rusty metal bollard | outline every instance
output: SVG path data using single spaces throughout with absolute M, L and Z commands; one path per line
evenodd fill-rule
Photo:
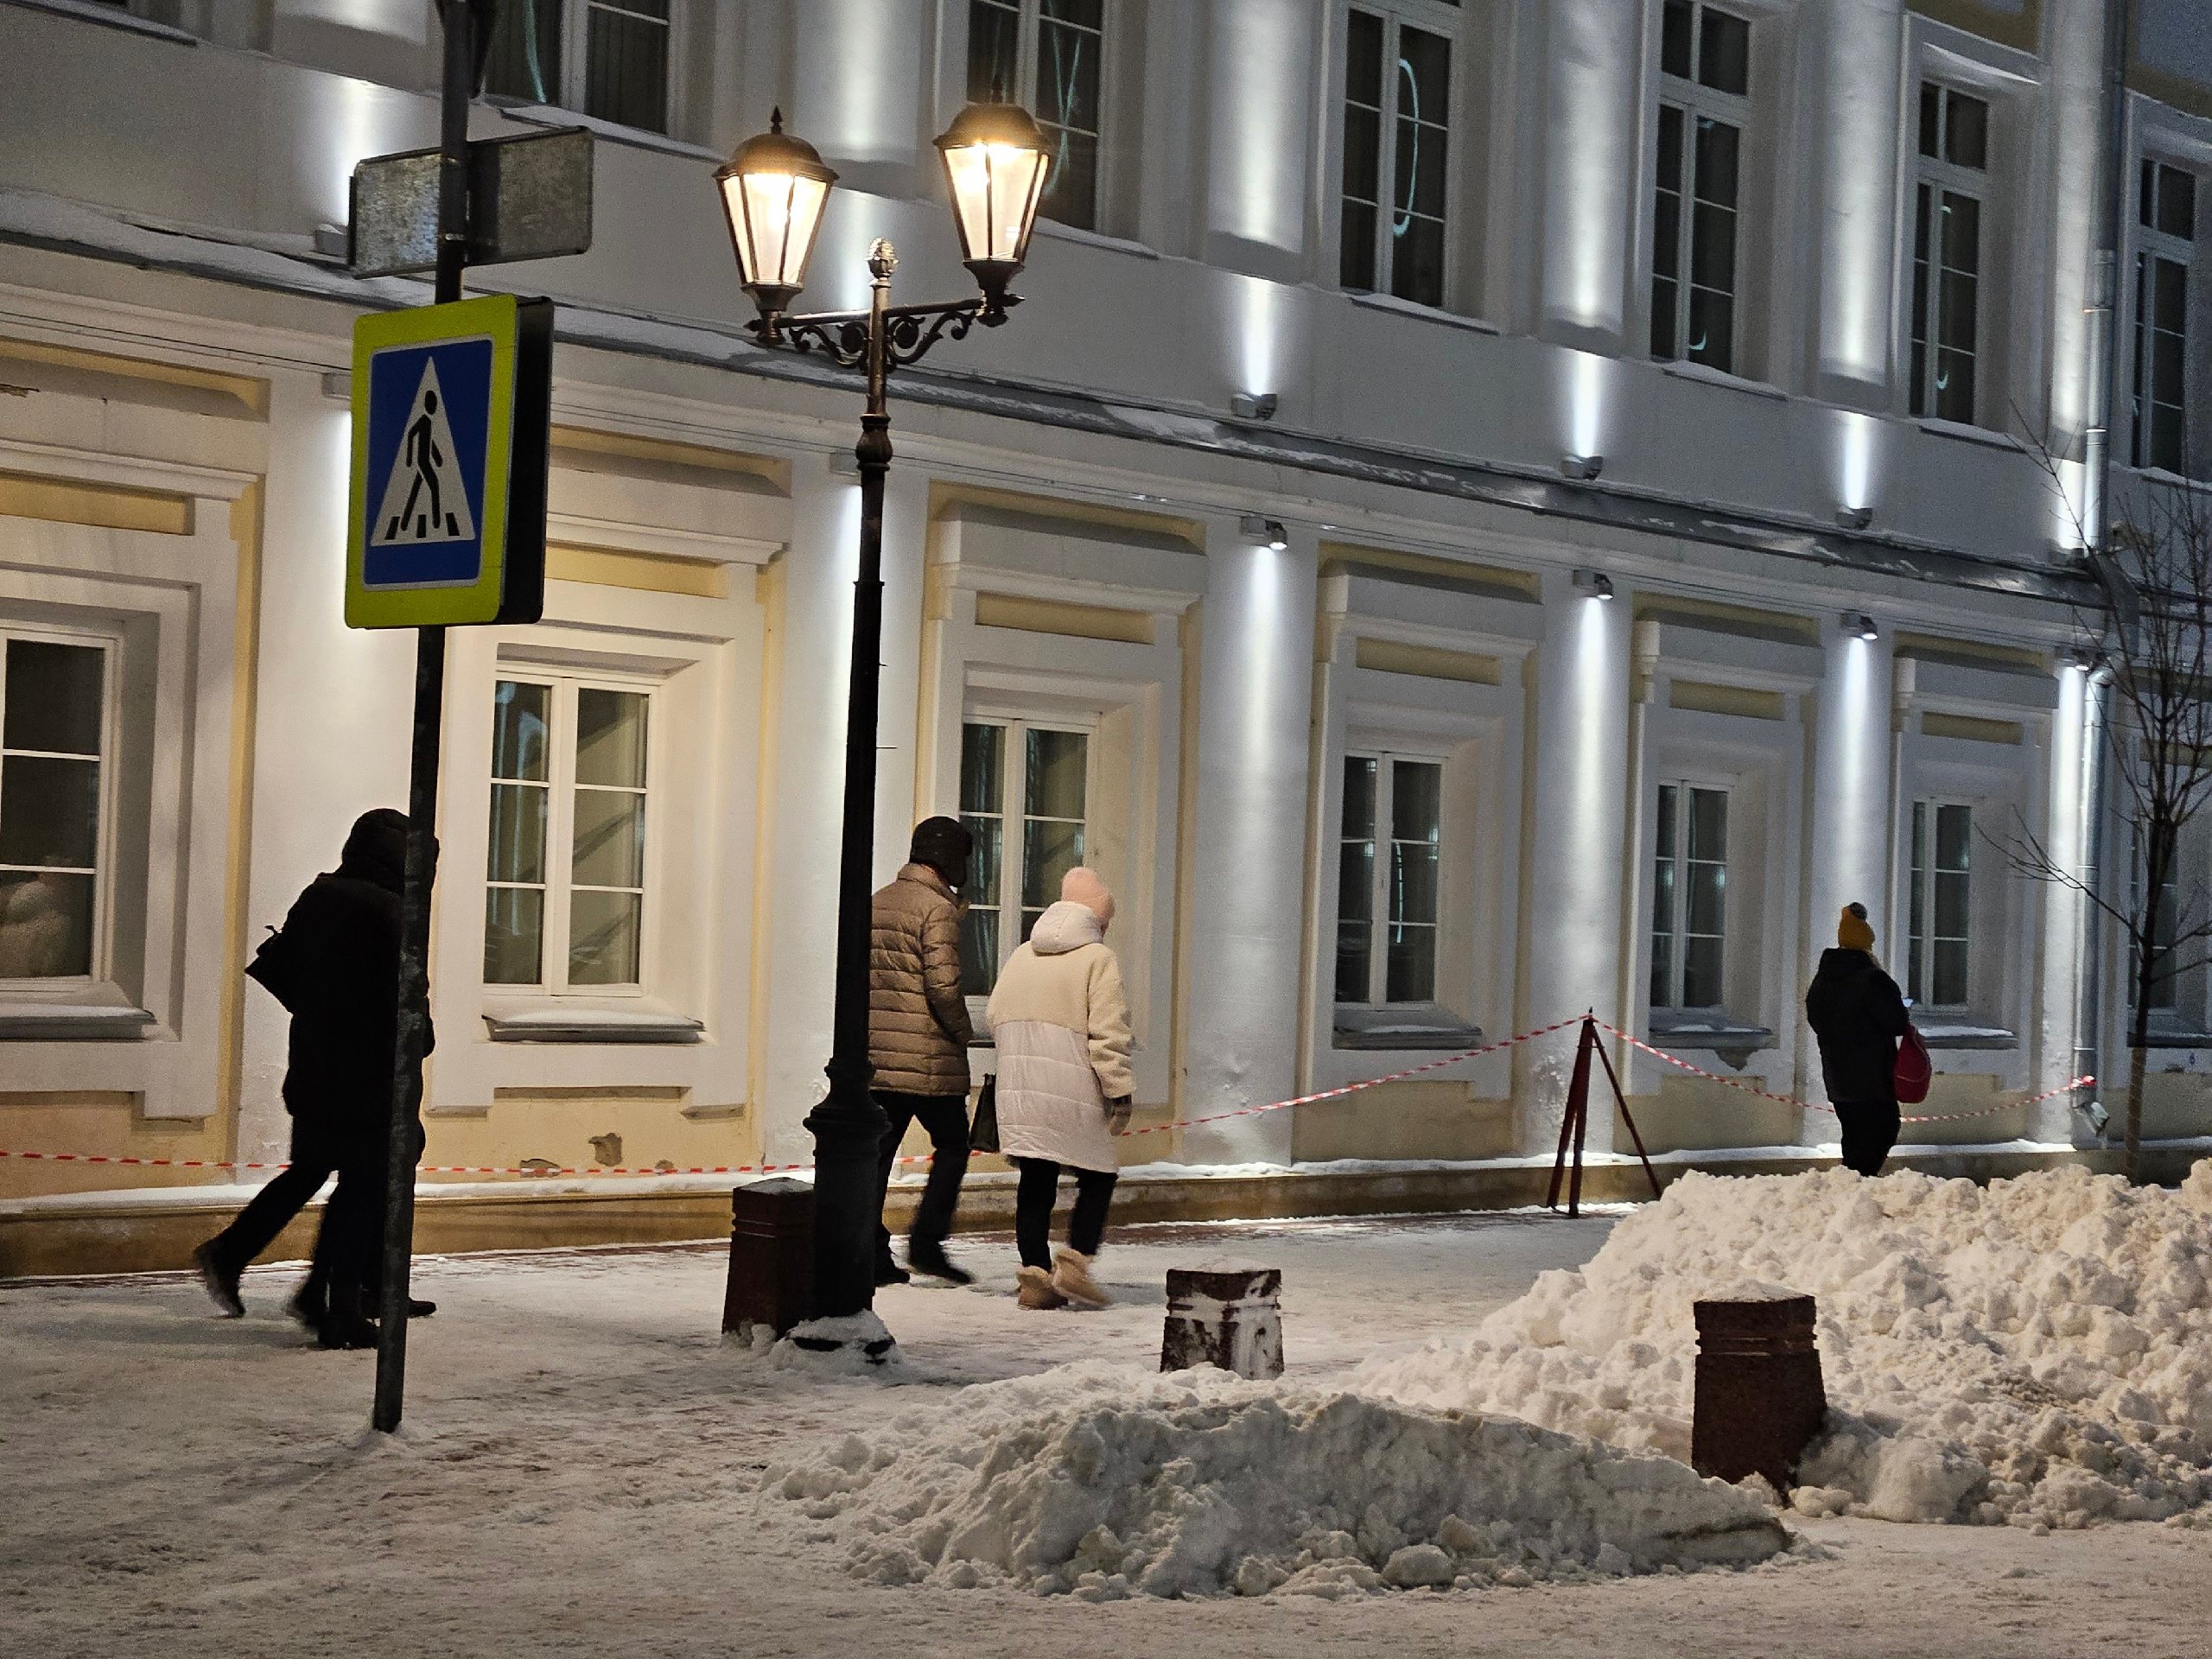
M 1160 1363 L 1162 1371 L 1211 1365 L 1258 1381 L 1281 1376 L 1284 1366 L 1280 1311 L 1281 1269 L 1242 1263 L 1218 1263 L 1195 1268 L 1170 1268 L 1166 1275 L 1167 1305 Z
M 1815 1300 L 1809 1295 L 1787 1294 L 1767 1300 L 1697 1300 L 1694 1307 L 1700 1348 L 1696 1363 L 1691 1462 L 1698 1472 L 1735 1483 L 1757 1471 L 1785 1495 L 1794 1484 L 1798 1458 L 1823 1423 L 1826 1404 L 1815 1335 Z
M 733 1228 L 721 1328 L 725 1334 L 747 1345 L 764 1345 L 809 1317 L 812 1283 L 812 1251 L 815 1196 L 811 1185 L 786 1178 L 776 1178 L 735 1188 L 733 1192 Z

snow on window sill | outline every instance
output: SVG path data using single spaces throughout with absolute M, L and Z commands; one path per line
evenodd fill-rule
M 1478 1046 L 1484 1041 L 1481 1031 L 1437 1003 L 1382 1006 L 1337 1005 L 1332 1025 L 1332 1046 L 1338 1051 L 1454 1052 Z
M 1931 1050 L 1961 1051 L 1975 1050 L 1991 1051 L 2016 1049 L 2020 1046 L 2017 1033 L 2005 1028 L 1980 1026 L 1958 1020 L 1933 1020 L 1925 1021 L 1916 1018 L 1913 1023 L 1925 1045 Z
M 1158 250 L 1145 243 L 1050 219 L 1040 213 L 1034 222 L 1032 234 L 1153 260 L 1161 257 Z
M 106 983 L 79 984 L 53 990 L 35 990 L 21 982 L 0 990 L 0 1041 L 135 1041 L 156 1020 L 152 1012 L 138 1007 L 119 987 Z
M 718 152 L 659 133 L 556 106 L 510 100 L 499 94 L 486 94 L 481 101 L 510 118 L 524 124 L 557 129 L 582 128 L 611 142 L 684 157 L 720 162 L 726 158 Z
M 1661 362 L 1662 372 L 1674 377 L 1748 394 L 1771 401 L 1786 402 L 1789 395 L 1777 386 L 1684 359 L 1670 359 Z
M 1393 295 L 1371 291 L 1347 289 L 1344 296 L 1355 305 L 1432 321 L 1491 335 L 1501 334 L 1501 326 L 1486 319 L 1463 315 L 1438 307 L 1406 300 Z
M 702 1040 L 704 1023 L 648 999 L 636 999 L 620 1007 L 557 998 L 532 998 L 499 1002 L 486 1007 L 483 1016 L 492 1042 L 499 1043 L 684 1044 Z
M 190 46 L 200 45 L 199 38 L 185 29 L 130 14 L 117 7 L 97 3 L 92 0 L 8 0 L 11 3 L 99 25 Z
M 1935 417 L 1926 417 L 1918 421 L 1919 428 L 1924 433 L 1980 444 L 1987 447 L 2017 452 L 2022 447 L 2018 441 L 2006 434 L 1973 425 Z

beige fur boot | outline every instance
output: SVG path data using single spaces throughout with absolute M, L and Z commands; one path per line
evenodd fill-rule
M 1052 1309 L 1065 1306 L 1067 1300 L 1055 1287 L 1052 1277 L 1043 1269 L 1025 1264 L 1018 1271 L 1017 1302 L 1020 1306 L 1029 1309 Z
M 1111 1306 L 1111 1300 L 1096 1283 L 1090 1272 L 1093 1258 L 1063 1247 L 1056 1254 L 1051 1287 L 1067 1301 L 1083 1308 L 1097 1309 Z

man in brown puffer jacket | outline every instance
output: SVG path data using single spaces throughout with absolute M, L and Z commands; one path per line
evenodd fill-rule
M 965 907 L 956 895 L 968 878 L 973 837 L 957 820 L 938 816 L 924 821 L 912 834 L 908 864 L 873 899 L 869 1002 L 873 1093 L 889 1121 L 882 1144 L 880 1193 L 887 1182 L 909 1124 L 918 1119 L 933 1144 L 929 1177 L 908 1236 L 906 1261 L 914 1270 L 964 1285 L 973 1278 L 950 1261 L 944 1251 L 969 1156 L 969 1047 L 973 1033 L 961 985 L 960 927 Z M 893 1259 L 888 1230 L 880 1224 L 875 1277 L 878 1285 L 906 1281 L 910 1274 Z

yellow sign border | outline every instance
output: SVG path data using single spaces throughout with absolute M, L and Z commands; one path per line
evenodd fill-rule
M 496 620 L 502 607 L 512 466 L 519 308 L 517 296 L 494 294 L 444 304 L 365 315 L 355 324 L 352 376 L 352 466 L 349 488 L 345 620 L 349 627 L 378 628 L 481 624 Z M 368 588 L 363 585 L 369 480 L 369 365 L 375 353 L 391 347 L 489 337 L 493 354 L 486 436 L 479 579 L 469 586 L 413 589 Z

